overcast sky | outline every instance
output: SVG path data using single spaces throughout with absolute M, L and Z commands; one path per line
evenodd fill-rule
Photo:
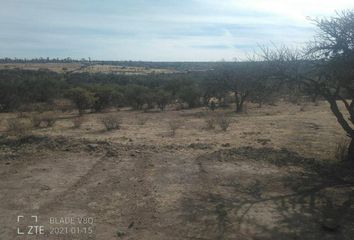
M 333 15 L 335 10 L 354 9 L 354 0 L 193 0 L 11 0 L 0 0 L 0 57 L 32 58 L 37 57 L 56 57 L 89 58 L 103 60 L 136 60 L 159 61 L 218 61 L 222 59 L 229 60 L 236 58 L 241 59 L 255 50 L 257 46 L 271 43 L 298 46 L 311 39 L 314 33 L 313 25 L 306 19 L 307 16 L 318 17 Z

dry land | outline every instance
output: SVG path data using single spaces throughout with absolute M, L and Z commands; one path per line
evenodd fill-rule
M 84 121 L 80 128 L 73 128 L 73 120 L 77 112 L 55 113 L 59 119 L 51 128 L 36 128 L 21 138 L 14 136 L 6 136 L 6 120 L 16 114 L 1 114 L 0 130 L 4 136 L 0 140 L 0 239 L 96 239 L 100 240 L 121 239 L 172 239 L 238 239 L 354 239 L 354 207 L 352 202 L 354 189 L 353 168 L 335 160 L 334 151 L 337 144 L 345 138 L 345 134 L 336 121 L 325 102 L 300 106 L 281 102 L 274 106 L 258 107 L 248 104 L 248 114 L 235 114 L 231 109 L 217 110 L 215 114 L 223 114 L 232 121 L 226 132 L 217 127 L 213 129 L 206 129 L 206 121 L 213 113 L 205 109 L 152 111 L 146 113 L 127 110 L 83 115 Z M 45 227 L 44 235 L 28 236 L 17 236 L 17 226 L 24 228 L 28 223 L 16 223 L 18 215 L 39 217 L 38 223 Z M 100 120 L 106 114 L 117 114 L 122 120 L 121 130 L 106 131 Z M 170 121 L 179 121 L 181 125 L 176 131 L 175 135 L 171 135 Z M 93 224 L 80 224 L 76 218 L 93 217 Z M 73 218 L 75 224 L 59 222 L 61 218 Z M 79 228 L 81 232 L 70 232 L 73 227 Z M 64 229 L 55 233 L 55 228 Z
M 47 70 L 59 73 L 68 73 L 66 72 L 75 73 L 96 73 L 117 74 L 136 75 L 140 75 L 168 73 L 176 73 L 177 71 L 173 69 L 154 68 L 142 67 L 121 66 L 104 64 L 93 64 L 71 63 L 6 63 L 8 64 L 2 63 L 4 64 L 0 64 L 0 70 L 7 69 L 17 69 L 37 71 L 38 70 Z

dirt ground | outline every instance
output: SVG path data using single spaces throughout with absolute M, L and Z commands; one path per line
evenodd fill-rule
M 317 105 L 309 104 L 299 106 L 282 103 L 261 108 L 248 104 L 247 114 L 235 114 L 232 109 L 216 110 L 231 119 L 231 125 L 225 133 L 218 128 L 210 130 L 205 128 L 205 120 L 212 112 L 201 108 L 192 110 L 139 112 L 127 110 L 115 112 L 123 121 L 121 129 L 107 132 L 100 121 L 103 116 L 111 113 L 86 114 L 81 128 L 73 128 L 72 120 L 76 113 L 57 113 L 60 118 L 53 127 L 36 129 L 21 138 L 5 135 L 5 121 L 15 114 L 2 114 L 0 126 L 3 135 L 0 140 L 0 239 L 8 240 L 19 239 L 95 239 L 99 240 L 132 239 L 144 240 L 213 239 L 354 239 L 354 168 L 346 163 L 340 163 L 335 160 L 334 153 L 335 146 L 346 136 L 324 101 Z M 170 133 L 169 122 L 178 120 L 181 124 L 174 137 Z M 44 234 L 29 235 L 29 226 L 43 226 Z M 31 216 L 38 216 L 36 223 Z M 91 218 L 93 222 L 84 221 Z

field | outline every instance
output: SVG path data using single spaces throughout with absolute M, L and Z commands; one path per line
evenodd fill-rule
M 164 68 L 135 67 L 131 66 L 121 66 L 105 64 L 100 64 L 68 63 L 5 63 L 0 63 L 0 70 L 9 69 L 17 69 L 37 71 L 38 70 L 47 70 L 59 73 L 64 73 L 68 72 L 73 73 L 96 73 L 119 74 L 134 75 L 141 74 L 145 75 L 154 73 L 158 74 L 165 73 L 174 73 L 178 72 L 172 69 Z
M 354 239 L 354 209 L 349 200 L 354 190 L 351 183 L 353 177 L 351 168 L 335 160 L 336 145 L 345 139 L 345 135 L 325 102 L 320 102 L 316 105 L 309 103 L 303 106 L 280 102 L 273 106 L 258 107 L 248 103 L 247 113 L 237 114 L 230 108 L 212 112 L 203 108 L 176 111 L 172 109 L 162 112 L 158 111 L 140 112 L 123 109 L 117 112 L 85 114 L 82 125 L 78 128 L 72 127 L 76 112 L 55 113 L 59 119 L 53 127 L 35 129 L 22 138 L 8 136 L 0 138 L 0 226 L 0 239 L 16 239 L 16 216 L 21 215 L 38 215 L 46 230 L 45 234 L 28 239 L 196 239 Z M 94 218 L 93 233 L 49 235 L 51 226 L 48 221 L 51 217 L 78 217 L 87 216 Z M 209 129 L 205 126 L 209 116 L 221 114 L 231 120 L 230 125 L 226 131 L 222 131 L 219 126 Z M 121 129 L 106 132 L 100 119 L 111 114 L 117 115 L 122 121 Z M 5 136 L 6 118 L 15 117 L 15 113 L 2 113 L 0 129 Z M 174 135 L 171 130 L 171 122 L 178 124 Z M 54 227 L 67 227 L 72 225 L 54 224 Z

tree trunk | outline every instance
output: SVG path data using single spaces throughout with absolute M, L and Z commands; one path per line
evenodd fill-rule
M 353 164 L 354 162 L 354 140 L 352 137 L 350 144 L 349 143 L 348 154 L 348 161 L 352 162 Z

